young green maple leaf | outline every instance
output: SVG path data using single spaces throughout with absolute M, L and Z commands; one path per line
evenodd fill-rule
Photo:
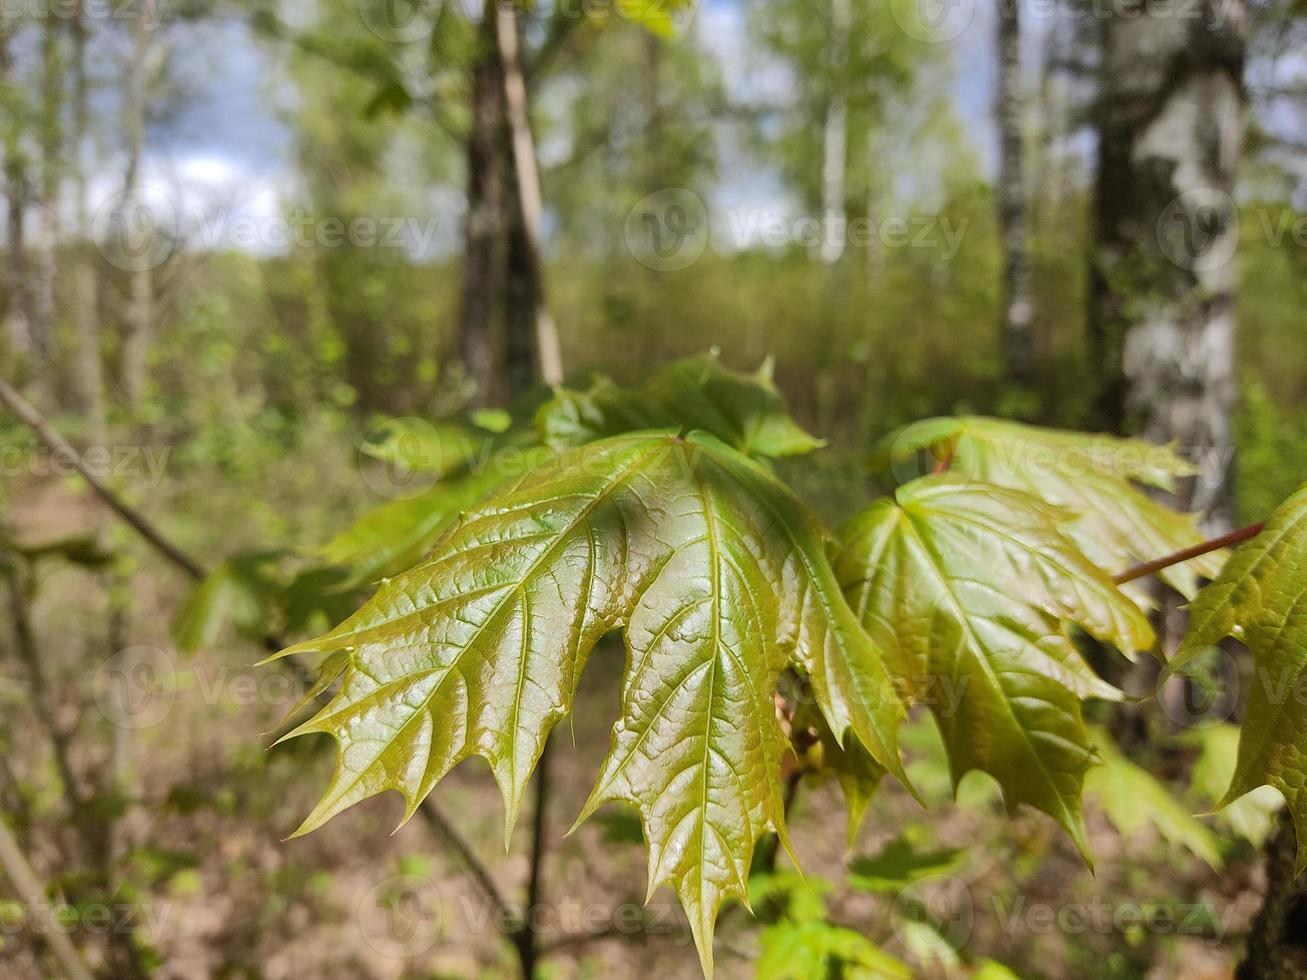
M 435 545 L 462 511 L 483 497 L 506 479 L 492 468 L 480 471 L 464 473 L 438 482 L 414 497 L 390 501 L 363 513 L 352 525 L 318 548 L 317 553 L 324 562 L 348 569 L 348 574 L 339 587 L 346 588 L 369 583 L 412 567 Z
M 627 800 L 639 810 L 649 851 L 649 888 L 670 881 L 686 908 L 705 971 L 710 973 L 714 914 L 728 896 L 746 900 L 747 871 L 755 843 L 769 829 L 786 838 L 779 771 L 786 745 L 773 703 L 779 672 L 789 664 L 807 674 L 823 716 L 846 744 L 859 743 L 877 763 L 903 779 L 895 731 L 905 712 L 881 655 L 843 599 L 819 527 L 796 497 L 757 464 L 709 435 L 647 432 L 609 438 L 561 455 L 467 512 L 422 564 L 387 581 L 356 614 L 326 635 L 281 652 L 344 654 L 329 664 L 343 676 L 331 703 L 289 735 L 328 732 L 340 743 L 336 771 L 324 797 L 296 833 L 306 833 L 352 804 L 391 788 L 405 797 L 407 818 L 452 766 L 475 754 L 487 759 L 504 796 L 506 842 L 549 730 L 568 713 L 586 658 L 603 633 L 622 627 L 629 657 L 610 751 L 578 822 L 607 800 Z
M 1165 675 L 1176 674 L 1226 636 L 1234 636 L 1248 646 L 1256 666 L 1254 682 L 1249 687 L 1235 770 L 1230 786 L 1218 806 L 1224 807 L 1263 785 L 1273 786 L 1283 794 L 1293 817 L 1299 841 L 1297 871 L 1307 870 L 1307 715 L 1302 698 L 1307 674 L 1307 487 L 1302 486 L 1277 509 L 1258 535 L 1237 548 L 1216 580 L 1201 591 L 1190 607 L 1190 627 Z
M 1151 826 L 1160 837 L 1169 843 L 1184 847 L 1215 870 L 1220 870 L 1222 863 L 1219 838 L 1174 797 L 1168 788 L 1152 773 L 1129 760 L 1116 747 L 1110 735 L 1104 730 L 1096 729 L 1091 733 L 1103 763 L 1089 771 L 1086 781 L 1086 792 L 1098 805 L 1123 837 L 1133 835 L 1146 826 Z
M 1072 513 L 1064 530 L 1086 556 L 1108 573 L 1120 572 L 1124 565 L 1185 549 L 1205 540 L 1195 515 L 1177 512 L 1148 496 L 1136 484 L 1171 491 L 1178 477 L 1194 475 L 1195 469 L 1170 448 L 1138 440 L 1056 430 L 985 417 L 933 418 L 909 425 L 888 437 L 881 455 L 893 463 L 924 450 L 947 462 L 949 472 L 980 481 L 1023 491 Z M 1200 578 L 1215 578 L 1225 554 L 1214 552 L 1171 567 L 1159 573 L 1165 582 L 1190 599 L 1197 591 Z M 1136 588 L 1130 591 L 1137 601 L 1146 602 L 1146 593 Z
M 789 415 L 782 396 L 773 384 L 770 359 L 750 375 L 723 368 L 715 351 L 672 363 L 654 374 L 638 389 L 624 389 L 605 377 L 598 377 L 587 392 L 558 388 L 553 399 L 537 412 L 536 421 L 542 443 L 553 448 L 575 447 L 596 439 L 629 431 L 678 427 L 687 430 L 702 430 L 750 456 L 781 457 L 808 453 L 825 444 L 801 428 Z
M 994 775 L 1011 810 L 1022 801 L 1050 814 L 1065 827 L 1087 858 L 1080 799 L 1084 772 L 1093 762 L 1093 749 L 1081 716 L 1081 697 L 1112 691 L 1089 670 L 1060 621 L 1074 622 L 1095 637 L 1128 652 L 1149 647 L 1154 637 L 1145 616 L 1059 529 L 1067 514 L 1019 491 L 984 485 L 950 475 L 918 479 L 858 514 L 840 531 L 836 570 L 851 605 L 874 637 L 893 635 L 897 675 L 909 679 L 912 695 L 926 700 L 937 720 L 948 751 L 954 786 L 973 768 Z

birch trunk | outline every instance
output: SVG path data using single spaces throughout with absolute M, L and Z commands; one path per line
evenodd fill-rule
M 127 220 L 123 223 L 128 277 L 128 296 L 124 314 L 124 332 L 121 357 L 121 383 L 128 404 L 134 414 L 140 410 L 146 379 L 146 362 L 153 329 L 153 286 L 148 223 L 140 220 L 147 212 L 142 190 L 141 171 L 143 161 L 151 56 L 151 16 L 153 4 L 146 0 L 132 24 L 132 50 L 128 73 L 123 125 L 127 140 L 128 155 L 124 183 L 124 210 Z
M 830 54 L 831 82 L 824 125 L 822 179 L 822 239 L 820 249 L 821 260 L 827 264 L 835 264 L 843 254 L 846 235 L 845 184 L 848 132 L 847 72 L 849 36 L 851 29 L 852 13 L 850 0 L 831 0 L 831 21 Z
M 73 130 L 71 140 L 75 187 L 76 231 L 75 267 L 73 276 L 74 384 L 81 409 L 87 417 L 92 445 L 102 445 L 106 442 L 103 368 L 100 353 L 100 327 L 98 315 L 98 286 L 88 204 L 87 175 L 90 165 L 86 152 L 89 132 L 89 91 L 86 61 L 86 51 L 88 36 L 85 5 L 79 0 L 72 23 L 73 39 Z
M 523 261 L 530 270 L 534 297 L 534 341 L 538 377 L 547 385 L 557 385 L 563 382 L 563 367 L 558 331 L 548 307 L 544 284 L 540 242 L 541 238 L 542 203 L 537 160 L 529 120 L 525 82 L 519 50 L 516 11 L 510 3 L 498 4 L 496 21 L 498 49 L 502 68 L 506 110 L 512 146 L 512 162 L 521 217 Z
M 51 359 L 54 347 L 57 315 L 56 298 L 57 264 L 56 251 L 59 235 L 58 209 L 62 167 L 61 162 L 62 138 L 61 123 L 63 67 L 60 40 L 63 21 L 54 17 L 44 19 L 42 27 L 41 119 L 39 129 L 40 170 L 37 201 L 38 233 L 30 275 L 32 298 L 31 335 L 38 376 L 51 384 L 53 367 Z
M 10 118 L 4 121 L 4 174 L 7 209 L 7 249 L 5 275 L 6 298 L 5 331 L 12 374 L 15 378 L 25 372 L 29 365 L 33 344 L 31 329 L 31 297 L 27 273 L 25 231 L 24 223 L 28 197 L 26 160 L 21 141 L 18 106 L 15 101 L 5 105 Z M 13 76 L 13 53 L 11 48 L 16 22 L 6 14 L 0 14 L 0 87 L 15 94 L 21 90 Z
M 1204 513 L 1208 531 L 1214 535 L 1231 527 L 1232 412 L 1236 395 L 1234 368 L 1234 252 L 1238 231 L 1233 195 L 1243 130 L 1246 11 L 1244 0 L 1204 0 L 1199 16 L 1152 15 L 1147 4 L 1124 11 L 1105 23 L 1099 118 L 1100 143 L 1091 262 L 1090 347 L 1101 382 L 1097 423 L 1114 431 L 1136 424 L 1155 442 L 1175 440 L 1202 470 L 1183 492 L 1181 503 Z
M 998 75 L 997 123 L 1000 142 L 1000 170 L 998 184 L 998 214 L 1003 253 L 1002 306 L 1001 339 L 1005 376 L 1011 382 L 1028 385 L 1034 374 L 1033 310 L 1031 272 L 1028 250 L 1028 208 L 1024 171 L 1022 130 L 1023 122 L 1019 5 L 1018 0 L 999 0 L 997 33 Z

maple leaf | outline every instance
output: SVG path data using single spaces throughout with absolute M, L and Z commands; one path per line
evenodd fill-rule
M 954 786 L 973 768 L 995 776 L 1010 809 L 1023 801 L 1053 816 L 1070 834 L 1088 860 L 1080 801 L 1084 774 L 1095 758 L 1081 714 L 1081 698 L 1092 694 L 1110 696 L 1115 692 L 1090 671 L 1062 623 L 1072 621 L 1097 638 L 1129 652 L 1150 647 L 1154 637 L 1144 614 L 1058 529 L 1068 515 L 1027 494 L 947 476 L 923 478 L 899 488 L 895 497 L 874 503 L 840 530 L 836 569 L 847 598 L 873 636 L 897 638 L 886 652 L 894 659 L 896 675 L 909 679 L 911 695 L 929 703 L 947 747 Z
M 982 482 L 1023 491 L 1070 512 L 1066 533 L 1092 562 L 1108 572 L 1117 572 L 1132 560 L 1140 561 L 1179 551 L 1204 541 L 1196 515 L 1177 512 L 1144 493 L 1140 485 L 1166 491 L 1174 490 L 1177 478 L 1194 475 L 1195 469 L 1170 448 L 1138 440 L 1044 428 L 999 419 L 969 416 L 929 419 L 909 425 L 888 437 L 878 457 L 895 464 L 923 451 L 946 463 L 949 472 Z M 1162 570 L 1161 579 L 1188 598 L 1196 594 L 1200 578 L 1215 578 L 1226 555 L 1214 552 Z M 1149 602 L 1146 591 L 1134 586 L 1128 592 L 1143 605 Z
M 1255 665 L 1255 681 L 1249 687 L 1234 773 L 1229 787 L 1217 806 L 1224 807 L 1263 785 L 1273 786 L 1285 797 L 1298 834 L 1297 872 L 1307 869 L 1307 716 L 1302 697 L 1307 675 L 1307 485 L 1303 485 L 1276 510 L 1258 535 L 1237 548 L 1216 580 L 1200 592 L 1190 608 L 1189 629 L 1163 677 L 1182 672 L 1228 635 L 1236 637 L 1249 648 Z
M 747 901 L 747 869 L 758 838 L 773 830 L 788 848 L 779 773 L 786 745 L 773 703 L 780 671 L 788 666 L 805 673 L 826 722 L 850 750 L 855 745 L 904 782 L 895 731 L 905 712 L 881 655 L 846 603 L 825 552 L 827 539 L 802 504 L 762 467 L 710 435 L 646 432 L 604 439 L 561 455 L 468 511 L 421 564 L 387 581 L 357 613 L 324 636 L 278 653 L 324 653 L 341 686 L 331 702 L 288 736 L 327 732 L 339 741 L 336 771 L 323 798 L 296 833 L 307 833 L 355 802 L 392 788 L 404 795 L 407 818 L 455 764 L 475 754 L 487 759 L 504 796 L 506 842 L 549 730 L 568 713 L 587 657 L 600 636 L 620 626 L 625 632 L 627 659 L 618 721 L 599 778 L 577 822 L 608 800 L 626 800 L 638 809 L 649 850 L 649 889 L 671 882 L 687 911 L 705 972 L 711 973 L 713 924 L 718 907 L 728 896 Z

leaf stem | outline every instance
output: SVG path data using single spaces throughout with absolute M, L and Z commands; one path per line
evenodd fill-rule
M 951 465 L 954 457 L 955 449 L 955 444 L 949 443 L 944 452 L 939 458 L 935 466 L 932 471 L 932 475 L 938 476 L 947 472 Z
M 1113 583 L 1120 585 L 1133 581 L 1180 563 L 1220 549 L 1238 544 L 1254 537 L 1264 529 L 1265 522 L 1257 522 L 1224 535 L 1135 566 L 1113 577 Z

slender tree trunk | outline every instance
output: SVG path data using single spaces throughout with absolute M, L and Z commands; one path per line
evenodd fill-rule
M 80 407 L 87 417 L 91 444 L 102 445 L 106 442 L 103 368 L 100 351 L 100 327 L 98 315 L 98 286 L 88 204 L 87 175 L 90 165 L 86 155 L 86 145 L 89 133 L 89 91 L 86 61 L 88 33 L 85 6 L 79 1 L 72 25 L 73 39 L 73 124 L 71 157 L 75 181 L 76 232 L 75 265 L 73 278 L 74 384 Z
M 463 364 L 474 386 L 474 404 L 492 405 L 503 397 L 502 342 L 496 312 L 504 286 L 505 240 L 508 212 L 505 134 L 504 94 L 497 42 L 496 1 L 486 0 L 480 29 L 478 58 L 471 74 L 471 129 L 467 142 L 467 198 L 461 290 L 460 351 Z
M 40 172 L 37 214 L 40 223 L 30 276 L 32 295 L 32 314 L 31 331 L 38 375 L 51 387 L 53 382 L 51 358 L 55 341 L 57 260 L 56 255 L 59 233 L 58 207 L 61 176 L 63 70 L 60 37 L 64 22 L 59 18 L 47 17 L 42 26 L 42 47 L 41 116 L 39 130 Z
M 1100 139 L 1091 263 L 1090 330 L 1091 352 L 1101 385 L 1095 422 L 1114 431 L 1140 425 L 1148 438 L 1161 442 L 1175 440 L 1202 470 L 1180 501 L 1203 514 L 1213 535 L 1231 527 L 1232 412 L 1236 394 L 1234 371 L 1234 251 L 1238 224 L 1232 197 L 1243 132 L 1246 10 L 1244 1 L 1204 0 L 1201 18 L 1152 13 L 1145 3 L 1122 11 L 1105 22 L 1098 126 Z
M 14 364 L 14 377 L 25 373 L 32 355 L 31 296 L 26 268 L 25 219 L 28 195 L 26 159 L 21 144 L 20 106 L 21 89 L 13 75 L 14 66 L 11 46 L 16 22 L 6 14 L 0 14 L 0 90 L 6 94 L 4 109 L 9 118 L 4 120 L 4 174 L 7 205 L 7 249 L 5 279 L 7 305 L 5 331 L 9 355 Z
M 496 36 L 503 77 L 505 105 L 511 138 L 513 168 L 521 217 L 522 261 L 531 272 L 530 278 L 534 295 L 534 346 L 539 379 L 548 385 L 562 384 L 563 364 L 557 327 L 548 308 L 541 256 L 541 234 L 542 204 L 537 160 L 530 126 L 524 75 L 520 56 L 516 13 L 513 4 L 503 3 L 496 7 Z
M 843 253 L 846 233 L 845 184 L 848 132 L 847 70 L 849 36 L 851 29 L 852 12 L 850 0 L 831 0 L 830 70 L 831 82 L 824 125 L 822 179 L 822 239 L 820 249 L 821 260 L 828 265 L 837 262 Z
M 4 821 L 0 819 L 0 870 L 10 882 L 16 895 L 36 918 L 49 918 L 42 912 L 50 906 L 44 887 Z M 57 927 L 41 930 L 39 937 L 49 948 L 61 971 L 71 980 L 92 980 L 92 975 L 66 933 Z
M 1307 875 L 1295 877 L 1293 872 L 1297 850 L 1296 836 L 1292 820 L 1286 810 L 1281 815 L 1278 829 L 1267 842 L 1266 853 L 1268 886 L 1263 906 L 1253 923 L 1244 959 L 1236 974 L 1236 980 L 1307 980 Z
M 504 293 L 504 373 L 509 399 L 516 399 L 529 390 L 537 381 L 535 342 L 537 311 L 541 286 L 539 264 L 533 261 L 530 241 L 519 195 L 516 190 L 516 169 L 510 154 L 507 158 L 509 178 L 508 191 L 509 196 L 506 287 Z
M 1031 272 L 1028 250 L 1028 207 L 1024 177 L 1022 92 L 1019 0 L 1002 0 L 998 5 L 997 43 L 999 74 L 997 109 L 997 120 L 1000 142 L 1000 170 L 998 182 L 998 217 L 1003 246 L 1002 311 L 1001 339 L 1005 376 L 1010 381 L 1027 385 L 1034 376 L 1033 312 Z
M 128 296 L 125 310 L 120 372 L 121 382 L 127 402 L 133 413 L 139 412 L 146 382 L 146 361 L 153 332 L 154 294 L 148 223 L 140 220 L 147 212 L 142 190 L 140 173 L 143 161 L 151 56 L 151 19 L 145 11 L 153 5 L 146 2 L 132 23 L 132 52 L 129 66 L 123 126 L 127 139 L 128 158 L 124 182 L 124 206 L 126 219 L 122 222 L 128 279 Z

